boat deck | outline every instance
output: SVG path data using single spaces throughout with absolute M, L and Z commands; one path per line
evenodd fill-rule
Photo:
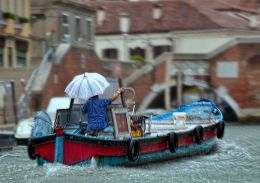
M 148 138 L 149 137 L 168 136 L 166 135 L 173 132 L 178 133 L 183 133 L 188 132 L 194 130 L 197 126 L 201 126 L 204 128 L 208 126 L 211 126 L 217 124 L 213 122 L 196 122 L 195 124 L 191 123 L 187 123 L 183 126 L 177 126 L 172 123 L 174 122 L 169 121 L 165 121 L 161 123 L 159 122 L 152 123 L 153 126 L 151 127 L 149 131 L 148 128 L 149 124 L 146 124 L 146 129 L 144 134 L 145 135 L 141 136 L 142 139 L 142 137 Z M 67 128 L 64 132 L 66 133 L 64 134 L 74 135 L 82 137 L 86 137 L 98 139 L 120 139 L 118 140 L 130 138 L 130 135 L 122 136 L 115 137 L 113 133 L 111 132 L 107 133 L 105 132 L 101 132 L 96 136 L 92 136 L 87 133 L 83 134 L 80 134 L 76 133 L 76 129 L 78 129 L 78 126 L 74 126 L 76 125 L 68 127 Z M 141 138 L 139 136 L 134 138 Z M 168 126 L 171 125 L 170 127 Z

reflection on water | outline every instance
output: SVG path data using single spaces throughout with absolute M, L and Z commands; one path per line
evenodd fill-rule
M 155 163 L 137 167 L 115 167 L 97 168 L 94 166 L 88 168 L 84 167 L 71 167 L 58 164 L 51 164 L 40 167 L 37 166 L 35 161 L 31 161 L 27 156 L 26 148 L 21 146 L 15 147 L 13 151 L 0 153 L 0 182 L 82 182 L 98 182 L 129 183 L 140 182 L 144 183 L 159 182 L 165 182 L 169 183 L 176 182 L 219 182 L 223 183 L 232 182 L 256 182 L 260 182 L 260 125 L 227 125 L 225 136 L 223 140 L 219 140 L 217 150 L 208 155 L 198 156 Z

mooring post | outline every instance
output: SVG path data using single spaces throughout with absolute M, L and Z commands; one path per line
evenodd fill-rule
M 10 81 L 11 87 L 11 94 L 13 103 L 12 101 L 12 103 L 14 114 L 14 120 L 16 126 L 18 122 L 17 112 L 16 103 L 15 85 L 13 80 Z

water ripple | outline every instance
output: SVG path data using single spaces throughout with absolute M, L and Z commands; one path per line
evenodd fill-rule
M 35 161 L 31 161 L 28 157 L 25 147 L 15 147 L 13 151 L 4 153 L 0 153 L 0 182 L 20 183 L 43 183 L 47 182 L 54 183 L 60 182 L 65 183 L 77 182 L 114 183 L 135 183 L 139 182 L 146 183 L 160 182 L 165 183 L 205 183 L 256 183 L 260 182 L 260 126 L 242 125 L 227 125 L 226 131 L 224 139 L 218 141 L 216 150 L 209 154 L 205 155 L 190 157 L 168 161 L 159 162 L 137 167 L 114 167 L 96 168 L 94 161 L 92 167 L 88 168 L 84 167 L 72 167 L 59 164 L 49 164 L 41 167 L 37 166 Z

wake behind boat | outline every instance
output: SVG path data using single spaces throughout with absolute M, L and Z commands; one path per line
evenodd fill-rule
M 153 116 L 136 115 L 121 104 L 111 105 L 108 111 L 111 123 L 109 127 L 100 132 L 96 137 L 81 131 L 81 126 L 88 122 L 81 119 L 87 119 L 86 115 L 83 116 L 80 111 L 81 105 L 74 104 L 72 99 L 69 109 L 57 109 L 54 128 L 48 120 L 47 114 L 43 112 L 38 113 L 35 118 L 32 136 L 29 140 L 28 149 L 28 153 L 30 158 L 37 161 L 38 165 L 42 165 L 46 163 L 61 163 L 67 165 L 72 165 L 89 166 L 94 159 L 97 166 L 132 165 L 136 165 L 191 155 L 210 152 L 215 146 L 218 138 L 222 138 L 224 134 L 224 126 L 223 117 L 221 112 L 214 104 L 209 101 L 202 100 L 189 105 L 180 106 L 179 108 L 161 115 Z

